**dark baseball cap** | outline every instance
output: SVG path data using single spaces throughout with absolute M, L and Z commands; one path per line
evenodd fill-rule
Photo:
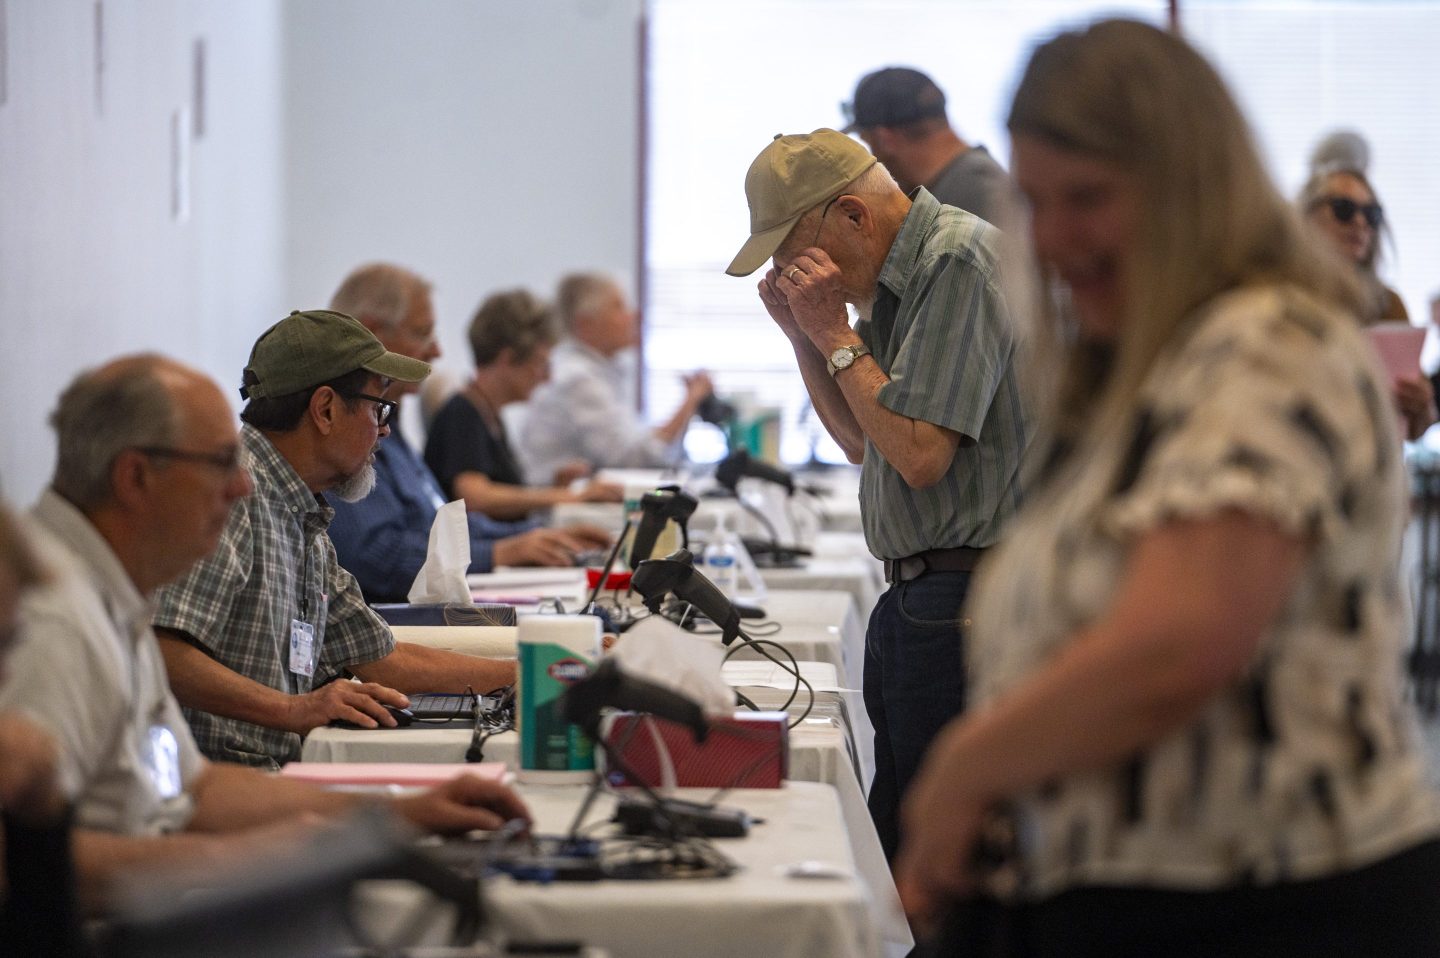
M 929 76 L 917 70 L 906 67 L 887 67 L 866 75 L 857 84 L 852 101 L 841 105 L 848 123 L 842 132 L 851 133 L 859 129 L 881 126 L 896 126 L 927 118 L 945 116 L 945 95 Z
M 430 364 L 388 351 L 366 327 L 351 316 L 330 310 L 295 311 L 262 334 L 256 342 L 243 373 L 242 399 L 272 398 L 297 393 L 361 369 L 392 380 L 410 383 L 422 381 L 431 371 Z

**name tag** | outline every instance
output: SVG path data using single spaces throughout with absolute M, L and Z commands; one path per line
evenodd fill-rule
M 313 678 L 314 664 L 315 629 L 310 623 L 292 619 L 290 634 L 289 669 L 292 673 Z
M 169 727 L 156 724 L 149 728 L 142 743 L 142 754 L 147 773 L 158 796 L 163 800 L 171 800 L 179 797 L 183 791 L 177 738 Z

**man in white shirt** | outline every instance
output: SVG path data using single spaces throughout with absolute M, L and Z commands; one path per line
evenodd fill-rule
M 528 403 L 518 451 L 530 483 L 553 484 L 559 469 L 580 457 L 595 468 L 616 467 L 647 468 L 673 465 L 681 456 L 680 444 L 700 403 L 714 391 L 709 375 L 701 370 L 684 377 L 685 397 L 667 420 L 653 427 L 642 422 L 634 407 L 633 380 L 624 363 L 625 354 L 638 342 L 638 317 L 614 281 L 598 274 L 574 274 L 561 281 L 555 303 L 565 336 L 551 354 L 551 379 L 537 388 Z
M 274 846 L 258 839 L 293 839 L 305 826 L 296 820 L 353 808 L 358 799 L 235 766 L 208 762 L 201 756 L 169 687 L 150 619 L 152 591 L 179 576 L 214 547 L 234 502 L 250 493 L 250 478 L 241 466 L 234 415 L 214 382 L 193 370 L 154 354 L 124 358 L 81 376 L 66 390 L 52 419 L 58 435 L 59 457 L 54 480 L 34 510 L 44 560 L 53 572 L 50 582 L 27 592 L 20 611 L 24 640 L 10 661 L 11 680 L 0 693 L 0 708 L 17 708 L 42 723 L 58 742 L 60 782 L 75 806 L 75 859 L 82 892 L 93 900 L 121 872 L 170 864 L 219 864 L 262 855 Z M 446 832 L 492 827 L 526 812 L 517 796 L 500 784 L 467 776 L 417 797 L 393 801 L 394 810 L 421 828 Z

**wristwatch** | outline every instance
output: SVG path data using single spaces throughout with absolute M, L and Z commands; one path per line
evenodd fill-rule
M 832 377 L 840 371 L 850 367 L 860 357 L 871 354 L 871 349 L 862 343 L 837 348 L 829 357 L 827 363 L 828 370 Z

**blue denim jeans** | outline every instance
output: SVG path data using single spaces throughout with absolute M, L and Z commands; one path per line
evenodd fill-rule
M 917 772 L 929 743 L 946 723 L 964 709 L 966 688 L 961 611 L 970 585 L 970 572 L 930 572 L 909 581 L 892 585 L 877 601 L 867 629 L 863 690 L 867 712 L 875 730 L 875 775 L 867 802 L 886 857 L 892 861 L 900 845 L 899 809 L 909 783 Z

